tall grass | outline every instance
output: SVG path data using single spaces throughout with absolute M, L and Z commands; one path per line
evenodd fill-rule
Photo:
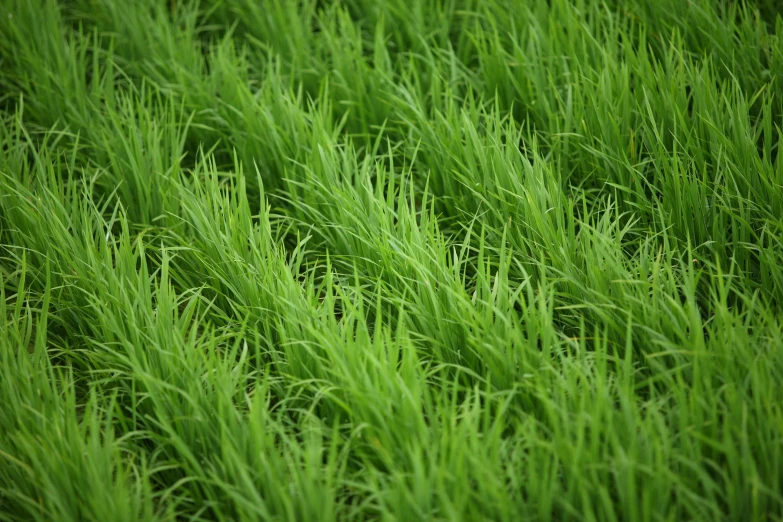
M 776 2 L 699 0 L 401 1 L 224 0 L 220 1 L 7 0 L 0 13 L 0 520 L 579 520 L 584 521 L 783 520 L 783 154 L 783 18 Z

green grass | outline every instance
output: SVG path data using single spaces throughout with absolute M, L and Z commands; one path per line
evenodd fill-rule
M 783 521 L 783 154 L 783 9 L 777 0 L 417 0 L 201 0 L 5 0 L 0 12 L 0 521 L 293 520 Z

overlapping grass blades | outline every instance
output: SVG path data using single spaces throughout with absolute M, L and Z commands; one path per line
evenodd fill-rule
M 532 2 L 454 0 L 222 1 L 8 0 L 0 12 L 0 520 L 783 520 L 783 321 L 783 158 L 779 153 L 783 107 L 783 19 L 775 1 L 587 0 Z

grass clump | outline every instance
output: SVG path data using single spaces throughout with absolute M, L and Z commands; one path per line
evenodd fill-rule
M 783 520 L 783 155 L 783 20 L 777 2 L 682 0 L 420 1 L 223 1 L 7 0 L 0 13 L 0 520 L 579 520 L 584 521 Z

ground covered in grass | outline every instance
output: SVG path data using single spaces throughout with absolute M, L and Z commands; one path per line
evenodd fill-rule
M 5 0 L 0 12 L 0 521 L 270 520 L 581 520 L 586 521 L 783 520 L 783 130 L 783 20 L 777 0 L 738 2 L 715 0 L 349 0 L 330 2 L 310 0 Z

